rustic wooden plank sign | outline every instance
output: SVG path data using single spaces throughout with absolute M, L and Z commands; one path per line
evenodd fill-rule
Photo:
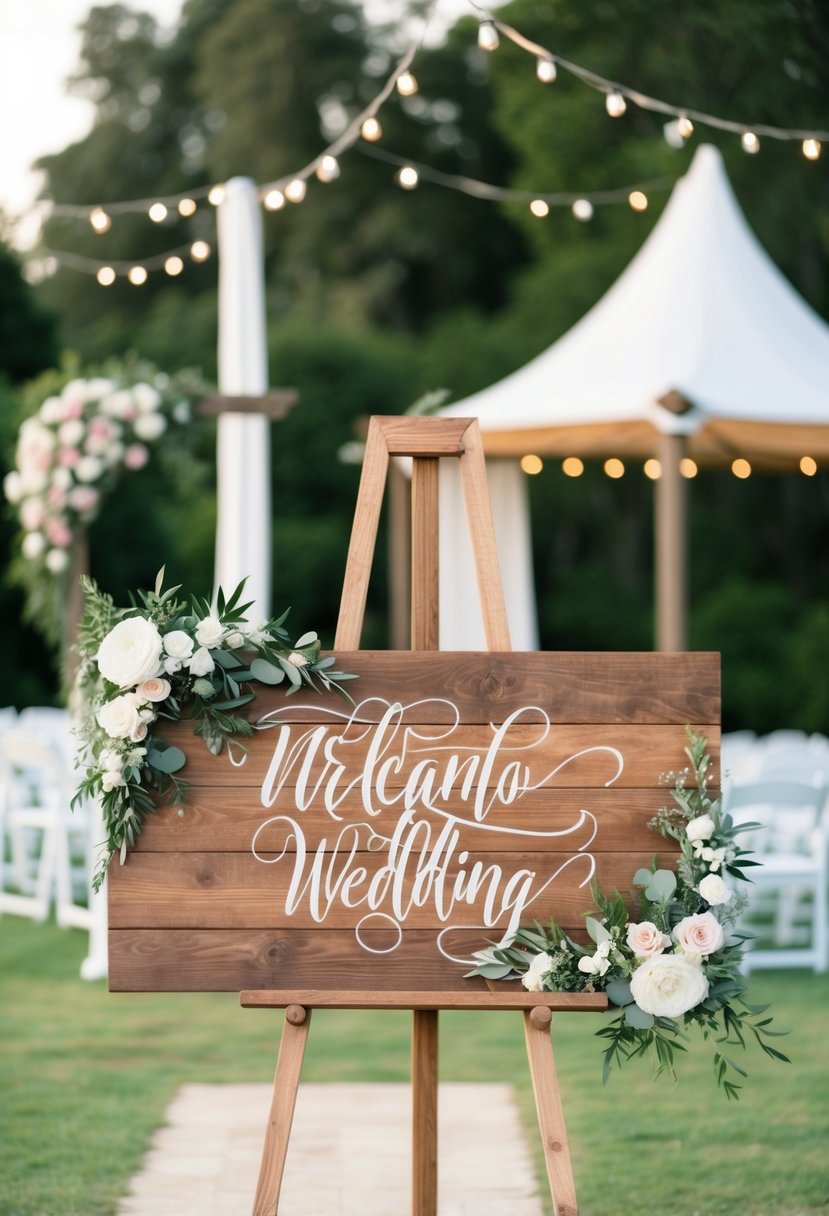
M 590 884 L 627 891 L 636 870 L 656 856 L 669 865 L 668 844 L 646 827 L 651 815 L 670 798 L 661 775 L 684 766 L 685 725 L 690 722 L 718 747 L 718 662 L 714 655 L 421 653 L 353 652 L 337 659 L 356 674 L 353 706 L 334 694 L 286 697 L 280 690 L 263 690 L 254 703 L 258 728 L 241 763 L 210 755 L 185 721 L 167 729 L 166 738 L 187 750 L 185 805 L 162 808 L 150 818 L 126 864 L 110 869 L 110 985 L 114 990 L 270 989 L 381 993 L 409 1008 L 412 989 L 488 994 L 484 982 L 463 979 L 473 952 L 534 919 L 554 917 L 571 931 L 579 928 L 590 905 Z

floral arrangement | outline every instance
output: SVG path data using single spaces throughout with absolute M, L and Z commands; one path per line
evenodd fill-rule
M 639 911 L 635 921 L 619 892 L 609 897 L 594 887 L 593 897 L 599 916 L 585 916 L 590 946 L 581 945 L 566 934 L 556 922 L 520 928 L 512 939 L 475 953 L 478 964 L 470 974 L 497 980 L 518 975 L 528 991 L 603 991 L 621 1012 L 596 1034 L 605 1041 L 603 1074 L 606 1081 L 614 1064 L 653 1051 L 658 1073 L 667 1072 L 675 1077 L 675 1052 L 685 1051 L 684 1028 L 698 1026 L 706 1040 L 713 1038 L 716 1079 L 728 1098 L 738 1098 L 741 1085 L 734 1079 L 747 1073 L 726 1051 L 754 1039 L 768 1056 L 787 1062 L 787 1057 L 767 1041 L 783 1032 L 771 1030 L 766 1006 L 750 1005 L 745 999 L 745 981 L 740 967 L 747 934 L 735 930 L 746 898 L 732 890 L 733 881 L 747 880 L 744 870 L 757 864 L 737 842 L 738 834 L 759 824 L 735 824 L 706 786 L 710 761 L 705 738 L 689 733 L 689 769 L 674 775 L 673 806 L 661 809 L 648 826 L 679 844 L 680 854 L 676 871 L 656 868 L 640 869 L 633 877 Z
M 335 669 L 333 656 L 321 657 L 317 634 L 309 631 L 293 642 L 284 627 L 287 613 L 251 628 L 244 617 L 252 604 L 241 602 L 243 582 L 228 599 L 220 589 L 213 608 L 207 599 L 181 599 L 178 586 L 164 591 L 162 569 L 152 592 L 140 592 L 137 606 L 123 611 L 87 577 L 84 581 L 86 607 L 78 644 L 80 659 L 76 687 L 80 760 L 86 771 L 72 804 L 88 796 L 100 799 L 108 839 L 92 883 L 99 890 L 111 857 L 118 852 L 122 861 L 141 830 L 144 817 L 156 808 L 153 791 L 170 793 L 173 802 L 183 800 L 186 787 L 176 775 L 186 763 L 185 752 L 158 739 L 153 732 L 154 723 L 189 718 L 212 754 L 244 748 L 240 740 L 253 733 L 253 725 L 236 711 L 254 699 L 251 680 L 270 685 L 285 683 L 290 694 L 304 685 L 322 691 L 338 688 L 353 676 Z
M 47 395 L 19 428 L 14 467 L 3 480 L 4 495 L 14 508 L 21 526 L 20 555 L 14 574 L 28 594 L 28 616 L 55 642 L 61 640 L 61 627 L 72 548 L 82 531 L 97 517 L 108 494 L 122 473 L 141 469 L 149 462 L 152 448 L 173 428 L 182 429 L 191 419 L 190 396 L 204 390 L 191 373 L 183 373 L 173 379 L 145 363 L 113 365 L 107 374 L 86 379 L 48 374 L 33 386 L 37 397 L 46 386 Z

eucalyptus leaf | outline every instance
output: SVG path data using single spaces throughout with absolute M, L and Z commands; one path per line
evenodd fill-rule
M 585 921 L 586 929 L 591 939 L 598 945 L 610 938 L 610 934 L 603 924 L 591 916 L 586 916 Z
M 639 868 L 636 872 L 633 878 L 634 885 L 641 887 L 648 886 L 651 880 L 652 875 L 652 871 L 646 868 Z
M 614 980 L 607 984 L 606 991 L 609 1001 L 614 1005 L 620 1007 L 629 1006 L 633 1001 L 629 980 L 625 979 Z
M 505 964 L 494 963 L 490 964 L 483 964 L 467 975 L 477 975 L 487 979 L 497 980 L 502 979 L 511 973 L 513 969 L 510 963 Z
M 185 753 L 177 747 L 169 747 L 165 748 L 153 747 L 149 750 L 147 757 L 147 763 L 153 768 L 162 773 L 171 774 L 180 770 L 186 763 Z
M 257 657 L 251 662 L 250 669 L 252 678 L 266 684 L 273 685 L 279 684 L 283 681 L 285 674 L 283 669 L 271 663 L 267 660 Z
M 644 1011 L 634 1003 L 626 1005 L 624 1012 L 625 1020 L 627 1024 L 636 1029 L 649 1029 L 653 1027 L 655 1020 L 653 1015 Z
M 659 869 L 650 876 L 650 882 L 645 891 L 645 897 L 651 902 L 662 902 L 670 899 L 676 890 L 677 882 L 676 876 L 673 871 Z
M 294 646 L 298 649 L 316 642 L 318 639 L 317 633 L 313 631 L 305 632 L 296 642 Z

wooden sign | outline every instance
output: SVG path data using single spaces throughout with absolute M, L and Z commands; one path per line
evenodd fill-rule
M 357 652 L 336 654 L 339 666 L 360 675 L 350 686 L 356 704 L 338 698 L 262 688 L 251 707 L 258 726 L 242 764 L 210 755 L 187 722 L 168 727 L 165 737 L 187 751 L 185 804 L 154 813 L 124 865 L 109 869 L 110 988 L 114 990 L 203 990 L 336 991 L 362 1003 L 416 1005 L 416 992 L 444 993 L 447 1007 L 461 1000 L 473 1006 L 491 992 L 485 981 L 466 979 L 472 952 L 533 921 L 554 917 L 570 931 L 579 930 L 592 906 L 590 888 L 629 890 L 634 872 L 657 856 L 661 865 L 671 865 L 670 845 L 647 827 L 651 816 L 671 799 L 663 774 L 685 767 L 686 723 L 707 735 L 715 760 L 719 749 L 719 660 L 712 654 Z

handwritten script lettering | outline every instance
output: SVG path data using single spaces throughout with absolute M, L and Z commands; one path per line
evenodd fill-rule
M 619 749 L 600 744 L 569 755 L 558 755 L 553 727 L 543 708 L 523 706 L 489 727 L 464 725 L 454 703 L 436 697 L 405 705 L 369 697 L 348 713 L 314 706 L 317 721 L 296 723 L 290 707 L 274 710 L 257 723 L 257 729 L 276 731 L 274 748 L 261 790 L 262 806 L 276 812 L 261 823 L 252 840 L 253 855 L 263 864 L 290 866 L 284 912 L 291 917 L 300 909 L 321 925 L 344 909 L 355 910 L 354 930 L 359 944 L 368 951 L 382 954 L 398 948 L 406 925 L 440 922 L 436 946 L 446 957 L 463 963 L 443 945 L 452 928 L 497 929 L 503 939 L 511 937 L 534 902 L 564 873 L 584 887 L 594 878 L 596 863 L 590 849 L 597 832 L 597 819 L 587 807 L 573 812 L 572 821 L 554 829 L 513 826 L 510 816 L 528 793 L 548 788 L 558 775 L 581 764 L 599 765 L 604 786 L 615 784 L 625 765 Z M 520 864 L 521 857 L 502 848 L 507 836 L 549 861 L 543 874 Z M 393 945 L 373 946 L 365 931 L 380 927 L 393 930 Z M 478 923 L 456 922 L 463 909 Z

